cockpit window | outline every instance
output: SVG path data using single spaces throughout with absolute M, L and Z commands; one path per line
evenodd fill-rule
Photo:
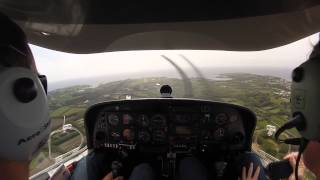
M 297 148 L 275 143 L 273 136 L 279 126 L 289 119 L 290 113 L 289 101 L 290 97 L 291 71 L 307 59 L 319 35 L 316 34 L 285 46 L 262 51 L 250 52 L 210 51 L 185 50 L 175 51 L 131 51 L 81 55 L 58 52 L 31 45 L 39 71 L 48 77 L 48 95 L 50 112 L 49 116 L 52 120 L 52 131 L 48 144 L 32 162 L 30 167 L 31 175 L 35 174 L 54 164 L 69 160 L 77 160 L 78 155 L 85 152 L 86 142 L 83 117 L 88 107 L 99 102 L 126 99 L 151 98 L 159 98 L 161 85 L 170 85 L 173 91 L 171 95 L 175 98 L 190 98 L 217 101 L 240 105 L 251 109 L 256 115 L 258 120 L 254 135 L 252 148 L 256 153 L 266 155 L 264 161 L 268 162 L 277 159 L 282 159 L 284 155 Z M 297 131 L 290 131 L 283 136 L 297 136 Z

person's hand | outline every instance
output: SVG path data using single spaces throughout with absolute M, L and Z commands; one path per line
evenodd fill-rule
M 260 171 L 260 167 L 258 166 L 255 171 L 254 173 L 253 170 L 253 163 L 250 163 L 250 166 L 247 174 L 247 170 L 246 167 L 243 167 L 242 170 L 242 178 L 239 177 L 238 180 L 258 180 Z
M 113 178 L 112 172 L 108 173 L 102 180 L 122 180 L 125 179 L 121 176 L 119 176 L 115 178 Z
M 296 152 L 288 154 L 283 158 L 289 160 L 290 164 L 291 165 L 293 169 L 293 173 L 292 174 L 289 178 L 289 180 L 294 180 L 295 178 L 294 174 L 295 170 L 295 169 L 298 153 Z M 303 179 L 305 170 L 305 166 L 303 162 L 302 157 L 301 160 L 299 164 L 298 171 L 299 179 Z

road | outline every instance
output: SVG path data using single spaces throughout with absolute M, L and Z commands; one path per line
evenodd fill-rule
M 265 166 L 272 162 L 277 161 L 278 161 L 280 160 L 276 158 L 260 149 L 259 149 L 257 144 L 252 144 L 252 151 L 258 155 L 262 161 L 263 165 Z

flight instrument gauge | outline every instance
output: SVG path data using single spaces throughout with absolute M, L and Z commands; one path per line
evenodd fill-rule
M 139 135 L 138 136 L 139 140 L 143 142 L 144 143 L 146 143 L 150 141 L 151 140 L 151 136 L 148 132 L 144 131 L 139 132 Z
M 156 126 L 160 126 L 161 127 L 166 125 L 166 119 L 163 115 L 157 114 L 158 115 L 154 115 L 151 119 L 152 124 Z
M 109 116 L 108 114 L 108 120 L 109 124 L 113 126 L 117 126 L 119 124 L 120 120 L 118 116 L 119 115 L 114 114 L 110 114 Z
M 133 123 L 133 117 L 132 116 L 128 114 L 124 114 L 123 117 L 123 121 L 121 122 L 125 125 L 128 125 Z
M 223 125 L 223 124 L 227 123 L 228 119 L 228 118 L 227 114 L 223 113 L 221 113 L 217 115 L 215 119 L 215 123 L 219 125 Z

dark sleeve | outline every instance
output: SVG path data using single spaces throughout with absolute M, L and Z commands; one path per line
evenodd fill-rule
M 107 173 L 111 171 L 110 162 L 110 161 L 105 154 L 100 154 L 93 152 L 86 156 L 81 159 L 78 163 L 74 171 L 71 176 L 71 180 L 101 180 Z

